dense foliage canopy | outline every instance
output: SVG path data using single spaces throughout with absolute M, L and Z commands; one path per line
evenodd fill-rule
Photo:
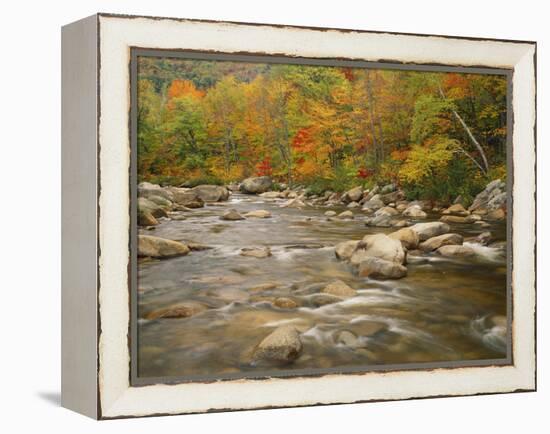
M 138 172 L 141 180 L 172 184 L 225 183 L 256 175 L 270 175 L 280 182 L 308 185 L 312 191 L 333 190 L 340 191 L 355 185 L 393 181 L 400 184 L 410 196 L 431 199 L 448 199 L 459 194 L 470 198 L 491 178 L 505 176 L 507 103 L 506 76 L 479 74 L 444 73 L 296 65 L 193 60 L 141 57 L 138 67 Z

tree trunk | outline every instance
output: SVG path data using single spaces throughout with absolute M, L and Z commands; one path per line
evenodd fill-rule
M 466 123 L 456 110 L 452 109 L 452 112 L 454 116 L 459 122 L 474 145 L 479 152 L 482 159 L 483 165 L 483 173 L 487 174 L 489 167 L 488 161 L 486 157 L 485 153 L 483 149 L 475 137 Z M 439 90 L 440 96 L 444 99 L 446 99 L 445 95 L 440 85 Z M 481 168 L 479 164 L 477 166 Z

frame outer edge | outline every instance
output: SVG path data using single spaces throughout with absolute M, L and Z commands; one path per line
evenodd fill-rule
M 97 15 L 93 15 L 62 27 L 61 37 L 62 53 L 62 123 L 61 127 L 62 155 L 62 306 L 61 336 L 62 348 L 61 361 L 61 406 L 95 419 L 98 419 L 97 356 L 97 234 L 97 125 L 98 88 L 97 83 Z

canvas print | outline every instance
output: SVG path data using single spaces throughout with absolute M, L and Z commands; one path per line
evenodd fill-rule
M 137 281 L 135 289 L 137 338 L 135 354 L 138 378 L 221 378 L 422 367 L 506 363 L 510 356 L 510 303 L 508 257 L 508 169 L 510 117 L 508 75 L 489 71 L 440 71 L 370 65 L 292 63 L 269 60 L 196 59 L 166 55 L 137 56 L 135 132 Z

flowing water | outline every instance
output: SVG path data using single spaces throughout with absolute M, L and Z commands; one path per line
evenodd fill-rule
M 143 377 L 174 376 L 206 376 L 278 370 L 306 369 L 410 363 L 506 358 L 506 331 L 490 318 L 506 315 L 506 259 L 502 249 L 470 244 L 478 254 L 475 260 L 449 259 L 433 254 L 410 258 L 407 277 L 389 282 L 355 277 L 349 265 L 336 259 L 333 246 L 341 241 L 360 239 L 367 234 L 396 230 L 365 227 L 363 213 L 355 211 L 355 220 L 328 221 L 323 214 L 329 208 L 311 207 L 302 210 L 279 207 L 283 201 L 233 194 L 228 202 L 209 205 L 203 208 L 180 213 L 181 220 L 164 220 L 153 230 L 141 230 L 141 233 L 175 240 L 205 244 L 212 249 L 192 252 L 186 256 L 156 261 L 141 261 L 138 272 L 138 376 Z M 300 333 L 303 346 L 301 356 L 290 365 L 252 363 L 251 352 L 258 343 L 277 327 L 284 324 L 293 324 Z M 148 312 L 186 301 L 196 301 L 206 304 L 210 309 L 189 318 L 145 320 Z M 323 286 L 338 278 L 357 290 L 357 296 L 317 308 L 315 298 Z M 470 225 L 452 225 L 452 231 L 460 233 L 466 238 L 490 230 L 497 241 L 505 241 L 505 223 L 499 223 L 486 230 Z M 241 213 L 264 208 L 272 213 L 272 218 L 225 221 L 219 217 L 227 208 L 235 208 Z M 261 259 L 239 255 L 241 247 L 270 246 L 273 256 Z M 281 309 L 271 303 L 277 297 L 291 298 L 299 304 L 299 308 Z M 343 330 L 351 331 L 357 340 L 351 344 L 338 338 Z

